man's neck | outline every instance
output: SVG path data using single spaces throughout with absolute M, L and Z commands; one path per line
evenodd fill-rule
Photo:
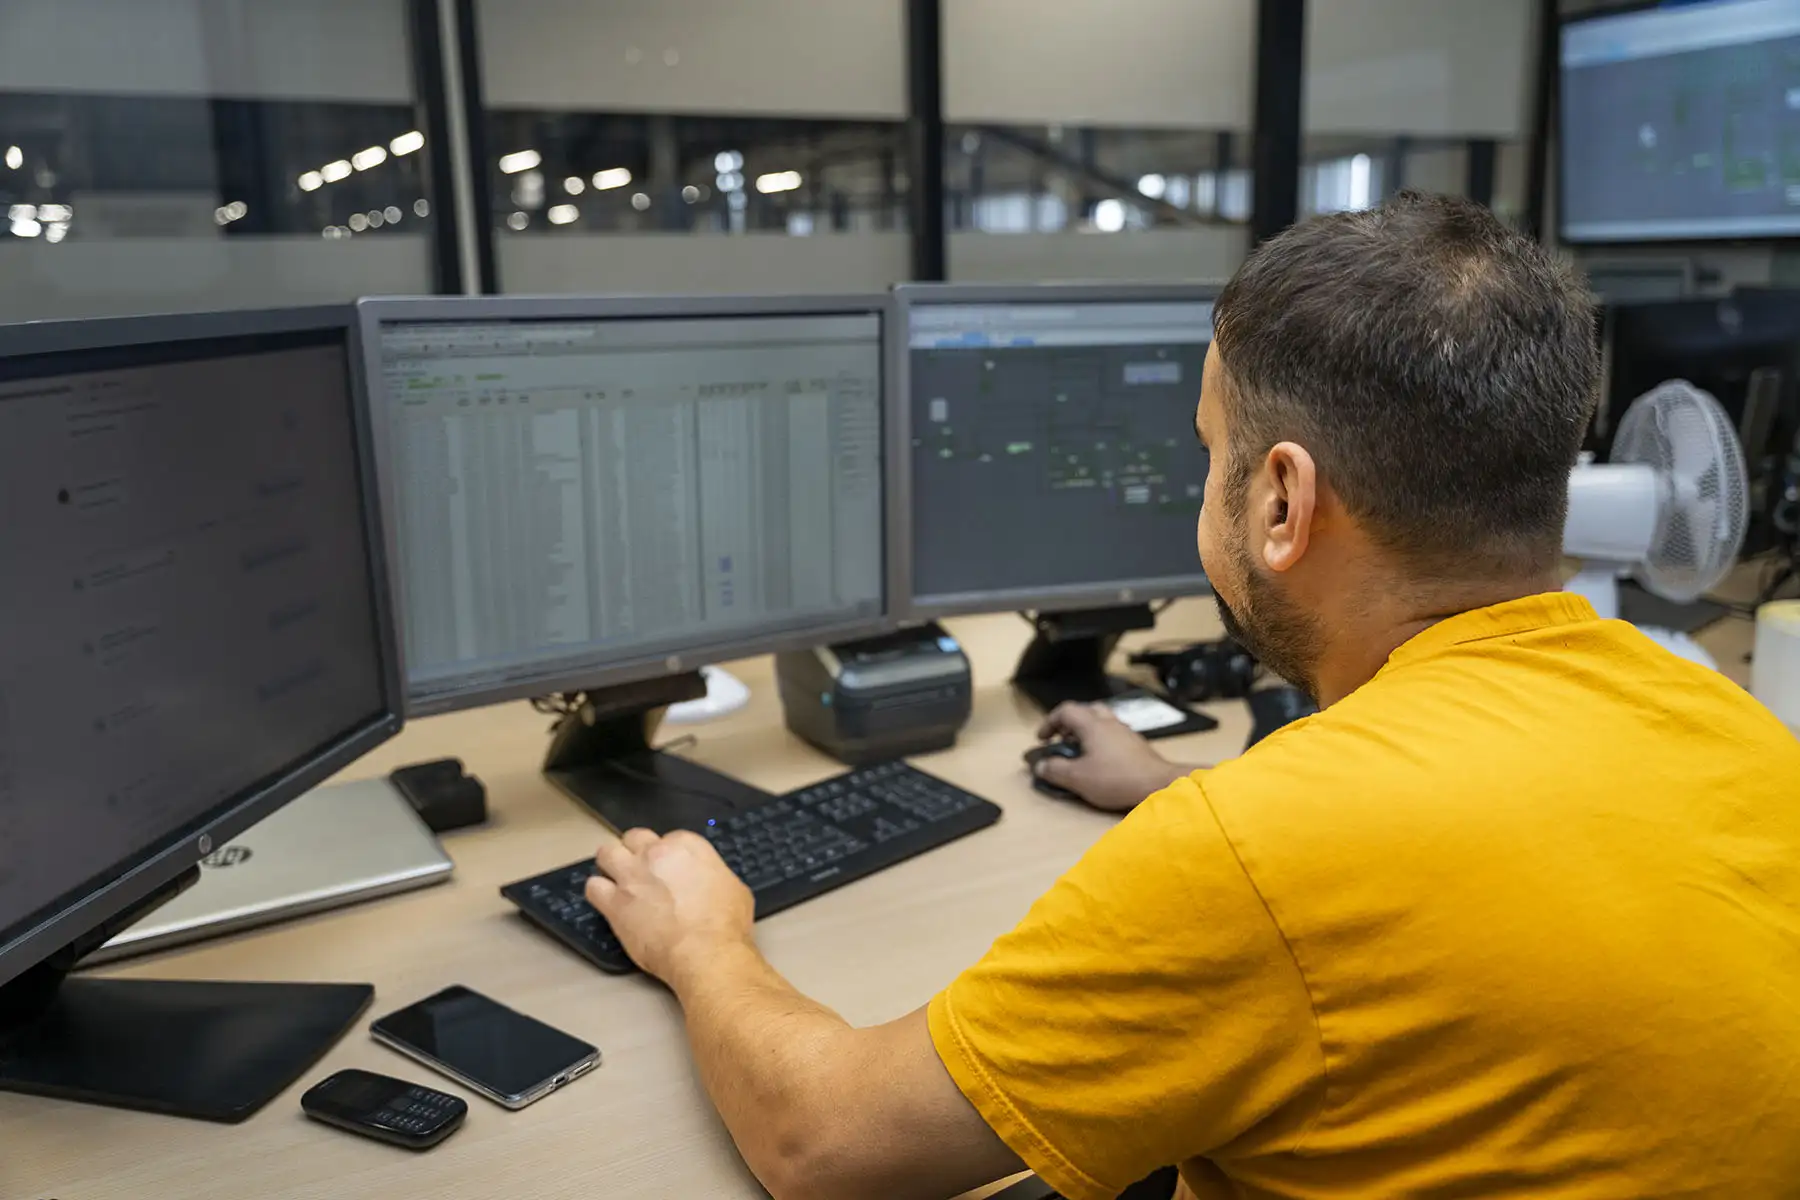
M 1447 587 L 1441 585 L 1415 590 L 1403 584 L 1368 591 L 1363 594 L 1384 597 L 1373 604 L 1356 606 L 1338 616 L 1318 663 L 1315 678 L 1318 703 L 1323 707 L 1342 699 L 1373 677 L 1396 649 L 1436 623 L 1458 614 L 1557 589 L 1561 581 L 1552 573 L 1504 581 L 1483 581 Z

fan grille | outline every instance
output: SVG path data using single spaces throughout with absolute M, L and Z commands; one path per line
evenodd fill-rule
M 1668 381 L 1633 402 L 1621 423 L 1611 457 L 1614 462 L 1647 464 L 1657 470 L 1661 486 L 1656 533 L 1650 548 L 1635 572 L 1642 584 L 1667 599 L 1683 602 L 1695 599 L 1719 582 L 1735 562 L 1746 530 L 1749 498 L 1746 467 L 1736 433 L 1724 410 L 1711 395 L 1684 381 Z

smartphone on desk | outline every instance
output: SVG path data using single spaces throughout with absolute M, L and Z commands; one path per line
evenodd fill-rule
M 511 1110 L 521 1109 L 594 1068 L 602 1057 L 598 1048 L 465 987 L 453 986 L 375 1021 L 370 1030 L 375 1040 L 442 1073 Z

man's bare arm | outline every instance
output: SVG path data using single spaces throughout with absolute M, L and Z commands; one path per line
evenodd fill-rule
M 937 1056 L 922 1009 L 882 1026 L 856 1030 L 829 1009 L 801 995 L 759 955 L 750 936 L 752 899 L 704 839 L 687 833 L 663 838 L 633 830 L 621 845 L 600 851 L 602 875 L 588 892 L 641 967 L 668 983 L 681 1002 L 701 1078 L 747 1163 L 777 1200 L 830 1200 L 837 1197 L 943 1198 L 1022 1169 L 1022 1165 L 964 1097 Z

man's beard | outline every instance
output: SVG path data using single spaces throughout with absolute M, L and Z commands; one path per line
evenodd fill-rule
M 1243 589 L 1243 612 L 1235 611 L 1215 588 L 1213 595 L 1223 626 L 1230 637 L 1248 650 L 1262 665 L 1312 696 L 1317 696 L 1316 666 L 1320 639 L 1316 621 L 1297 609 L 1256 572 L 1241 541 L 1229 550 Z

